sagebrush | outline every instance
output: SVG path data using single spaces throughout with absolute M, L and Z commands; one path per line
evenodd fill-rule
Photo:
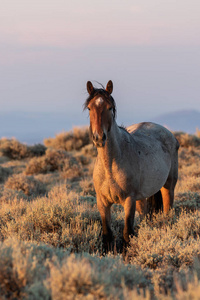
M 166 216 L 161 213 L 145 219 L 141 222 L 137 213 L 135 220 L 135 228 L 136 236 L 132 238 L 125 258 L 117 250 L 117 246 L 120 242 L 124 219 L 124 212 L 122 206 L 112 205 L 112 224 L 116 246 L 113 253 L 102 256 L 101 219 L 97 208 L 95 192 L 92 179 L 92 172 L 96 154 L 96 150 L 90 142 L 88 129 L 76 130 L 58 135 L 54 138 L 45 140 L 45 146 L 39 145 L 30 147 L 15 140 L 1 140 L 0 147 L 1 156 L 0 169 L 0 299 L 7 299 L 187 299 L 199 300 L 200 288 L 200 148 L 199 137 L 182 133 L 174 133 L 181 145 L 179 152 L 179 178 L 175 192 L 175 201 L 173 210 Z

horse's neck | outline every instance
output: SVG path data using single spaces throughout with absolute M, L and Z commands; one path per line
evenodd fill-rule
M 109 175 L 113 174 L 112 173 L 112 165 L 114 161 L 116 165 L 120 160 L 121 154 L 121 146 L 122 133 L 120 129 L 117 125 L 115 121 L 114 121 L 111 128 L 110 132 L 108 134 L 107 140 L 105 146 L 97 149 L 98 151 L 98 159 L 100 159 L 102 164 L 103 164 L 105 172 Z

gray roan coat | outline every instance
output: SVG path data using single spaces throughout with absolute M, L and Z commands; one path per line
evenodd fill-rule
M 135 209 L 137 209 L 142 217 L 147 211 L 147 203 L 146 199 L 161 192 L 163 203 L 163 210 L 166 214 L 173 205 L 174 197 L 174 190 L 178 176 L 178 150 L 179 146 L 178 142 L 172 133 L 168 130 L 160 125 L 148 122 L 141 123 L 131 126 L 126 129 L 118 126 L 115 120 L 116 107 L 114 99 L 111 95 L 113 88 L 113 82 L 109 81 L 106 88 L 95 89 L 92 84 L 89 80 L 87 81 L 87 88 L 89 96 L 85 103 L 85 108 L 89 108 L 90 118 L 90 125 L 91 135 L 98 152 L 93 174 L 93 179 L 97 197 L 97 205 L 102 219 L 103 235 L 103 243 L 106 250 L 110 249 L 112 238 L 112 233 L 110 224 L 111 216 L 110 209 L 113 203 L 120 204 L 124 207 L 125 215 L 125 224 L 123 234 L 124 241 L 127 245 L 129 241 L 129 236 L 134 233 L 133 227 L 134 223 Z

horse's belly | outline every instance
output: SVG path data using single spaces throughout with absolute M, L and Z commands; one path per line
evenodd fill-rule
M 147 154 L 142 151 L 139 157 L 137 166 L 131 165 L 131 161 L 127 162 L 125 160 L 121 169 L 118 164 L 112 166 L 112 172 L 109 176 L 106 172 L 102 175 L 102 173 L 98 171 L 102 169 L 98 167 L 94 170 L 94 176 L 93 176 L 95 187 L 96 192 L 102 196 L 107 203 L 116 203 L 123 204 L 127 197 L 131 196 L 134 200 L 140 200 L 151 196 L 158 192 L 166 182 L 168 177 L 171 166 L 171 162 L 170 157 L 167 153 L 161 152 L 159 157 L 153 153 L 149 153 Z
M 141 177 L 139 193 L 137 199 L 145 198 L 153 195 L 161 189 L 166 182 L 169 175 L 170 170 L 171 166 L 170 160 L 166 161 L 163 160 L 156 164 L 153 164 L 151 168 L 146 167 L 146 169 L 142 172 Z

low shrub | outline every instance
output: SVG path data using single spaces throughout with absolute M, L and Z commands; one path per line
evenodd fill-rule
M 24 144 L 23 144 L 18 141 L 14 139 L 1 139 L 0 142 L 0 152 L 2 156 L 5 156 L 11 159 L 21 159 L 27 157 L 27 151 L 28 153 L 27 146 Z
M 44 142 L 45 146 L 50 147 L 57 149 L 62 149 L 67 151 L 78 150 L 79 150 L 86 145 L 88 145 L 90 142 L 89 128 L 74 128 L 73 131 L 57 134 L 55 138 L 49 138 L 44 140 Z
M 92 144 L 91 144 L 84 146 L 82 150 L 83 154 L 86 155 L 93 156 L 91 157 L 96 157 L 97 155 L 97 151 L 96 147 Z
M 188 174 L 188 167 L 191 169 L 189 170 L 194 172 L 192 173 L 198 172 L 200 167 L 200 149 L 194 148 L 195 147 L 191 147 L 187 148 L 180 148 L 179 151 L 179 171 L 181 168 L 181 174 L 186 173 L 187 173 L 187 175 L 191 175 L 192 172 L 189 173 L 191 174 Z M 187 167 L 187 169 L 185 173 L 183 169 L 185 167 Z M 198 173 L 197 174 L 198 176 Z
M 21 143 L 15 139 L 1 139 L 0 142 L 0 152 L 2 156 L 5 156 L 11 159 L 21 159 L 31 157 L 44 155 L 46 150 L 46 147 L 43 145 L 39 144 L 32 146 L 28 146 L 24 144 Z
M 48 149 L 43 156 L 21 161 L 11 160 L 5 156 L 1 156 L 2 178 L 6 183 L 0 185 L 0 241 L 0 298 L 5 299 L 81 299 L 113 299 L 120 300 L 141 299 L 158 299 L 162 300 L 177 299 L 198 299 L 200 288 L 200 209 L 200 147 L 191 145 L 192 141 L 179 149 L 179 179 L 176 185 L 174 207 L 167 215 L 159 214 L 141 222 L 137 211 L 135 219 L 135 235 L 131 240 L 127 253 L 123 260 L 120 254 L 116 253 L 122 244 L 122 235 L 124 224 L 124 208 L 119 205 L 112 205 L 111 223 L 114 239 L 114 254 L 109 253 L 102 257 L 102 230 L 100 214 L 97 208 L 96 197 L 92 179 L 96 148 L 90 144 L 82 147 L 81 151 L 70 153 L 63 149 Z M 35 180 L 48 187 L 48 193 L 40 198 Z M 24 174 L 25 167 L 32 174 L 39 174 L 34 176 Z M 16 175 L 10 176 L 5 172 L 10 170 Z
M 27 165 L 25 172 L 27 175 L 40 174 L 40 173 L 45 174 L 49 172 L 59 171 L 62 177 L 62 178 L 71 180 L 72 181 L 79 179 L 83 174 L 82 168 L 81 165 L 77 159 L 71 155 L 69 155 L 66 151 L 62 150 L 51 149 L 47 149 L 46 154 L 45 156 L 37 158 L 32 158 Z
M 34 157 L 43 156 L 45 153 L 47 149 L 44 145 L 40 144 L 36 144 L 32 146 L 28 146 L 28 157 Z
M 39 181 L 33 178 L 35 177 L 31 176 L 27 176 L 22 174 L 16 174 L 14 175 L 9 177 L 5 184 L 5 188 L 14 190 L 18 191 L 22 191 L 25 195 L 30 196 L 35 196 L 40 195 L 45 193 L 46 191 L 45 185 L 43 184 Z
M 136 289 L 148 287 L 149 282 L 145 277 L 141 269 L 134 266 L 125 266 L 121 258 L 107 257 L 100 258 L 96 256 L 90 256 L 86 254 L 79 255 L 71 254 L 67 251 L 53 248 L 43 244 L 37 244 L 24 242 L 20 242 L 15 239 L 9 239 L 3 243 L 0 243 L 0 293 L 1 299 L 88 299 L 114 299 L 118 300 L 132 299 L 125 297 L 124 292 L 128 293 L 135 289 L 135 295 L 137 295 Z
M 27 165 L 25 173 L 28 175 L 43 173 L 44 174 L 50 172 L 52 172 L 58 170 L 62 170 L 65 164 L 65 158 L 66 160 L 69 156 L 66 151 L 62 150 L 51 149 L 47 149 L 45 156 L 40 157 L 36 158 L 32 158 Z
M 81 186 L 83 196 L 90 195 L 95 196 L 96 194 L 94 187 L 93 181 L 90 179 L 82 179 L 80 183 L 80 188 Z
M 178 211 L 183 210 L 183 209 L 187 211 L 188 212 L 193 212 L 200 208 L 200 194 L 195 192 L 188 191 L 186 192 L 177 193 L 176 196 L 176 200 L 174 204 L 175 210 Z
M 120 256 L 107 255 L 106 257 L 99 257 L 93 254 L 92 256 L 85 253 L 79 254 L 71 254 L 65 250 L 48 246 L 41 243 L 23 242 L 13 238 L 0 243 L 0 298 L 3 299 L 66 299 L 70 300 L 73 299 L 103 299 L 130 300 L 134 299 L 143 300 L 158 299 L 162 300 L 183 299 L 199 300 L 200 287 L 198 270 L 199 260 L 194 261 L 197 267 L 195 271 L 183 270 L 176 272 L 169 268 L 160 269 L 152 272 L 133 265 L 129 265 L 125 264 Z
M 184 148 L 193 147 L 199 147 L 200 145 L 200 138 L 195 135 L 187 134 L 189 133 L 179 132 L 175 132 L 173 133 L 174 135 L 177 139 L 181 147 L 186 147 Z
M 12 175 L 12 172 L 10 168 L 5 168 L 1 166 L 0 167 L 0 183 L 4 182 L 8 177 L 11 173 Z
M 0 243 L 0 299 L 50 299 L 50 293 L 44 283 L 44 281 L 48 275 L 48 268 L 47 261 L 53 257 L 57 253 L 52 249 L 44 245 L 38 245 L 22 242 L 20 242 L 15 239 L 9 239 L 3 243 Z
M 193 265 L 195 257 L 200 256 L 200 212 L 196 211 L 193 215 L 183 211 L 178 217 L 173 211 L 168 216 L 161 214 L 154 216 L 153 220 L 148 222 L 142 222 L 139 229 L 137 238 L 133 237 L 130 243 L 130 247 L 128 250 L 128 255 L 130 258 L 131 263 L 138 264 L 144 268 L 156 269 L 170 267 L 179 269 L 181 267 Z
M 17 237 L 22 240 L 30 240 L 45 243 L 57 247 L 63 247 L 70 250 L 72 252 L 82 252 L 82 251 L 91 253 L 100 251 L 101 247 L 101 240 L 99 237 L 101 233 L 100 218 L 96 205 L 92 204 L 86 199 L 79 199 L 75 193 L 66 191 L 65 185 L 55 187 L 50 191 L 46 197 L 39 198 L 30 202 L 21 199 L 19 200 L 13 200 L 11 207 L 9 203 L 4 203 L 0 209 L 0 229 L 1 227 L 0 235 L 3 240 L 13 236 Z
M 63 259 L 61 263 L 51 264 L 49 283 L 49 287 L 52 293 L 53 299 L 132 299 L 130 298 L 125 298 L 124 292 L 133 291 L 134 288 L 137 296 L 136 288 L 146 288 L 150 282 L 145 278 L 144 274 L 139 267 L 124 265 L 121 257 L 104 257 L 100 258 L 95 256 L 82 255 L 80 256 L 71 255 Z
M 83 175 L 83 172 L 81 168 L 81 166 L 77 159 L 75 157 L 71 157 L 68 159 L 66 159 L 62 170 L 62 177 L 66 179 L 70 179 L 72 181 L 79 179 L 80 181 L 80 177 L 84 176 Z

